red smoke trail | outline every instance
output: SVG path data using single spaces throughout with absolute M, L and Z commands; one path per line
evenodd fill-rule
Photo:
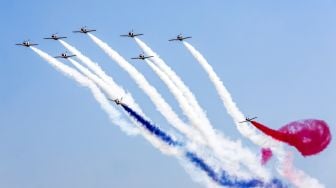
M 271 149 L 269 148 L 262 148 L 261 153 L 261 164 L 264 165 L 270 160 L 273 155 L 273 153 Z
M 274 130 L 269 128 L 262 124 L 255 121 L 250 122 L 258 129 L 267 135 L 268 135 L 275 139 L 286 143 L 293 146 L 304 156 L 308 156 L 316 154 L 322 151 L 327 147 L 331 140 L 331 134 L 327 123 L 322 120 L 306 119 L 307 120 L 302 120 L 289 123 L 278 130 Z

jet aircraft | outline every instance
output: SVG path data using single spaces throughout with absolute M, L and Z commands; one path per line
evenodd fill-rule
M 178 34 L 180 35 L 177 35 L 177 37 L 173 39 L 168 40 L 171 41 L 182 41 L 186 39 L 193 38 L 189 36 L 190 37 L 185 37 L 181 34 Z
M 132 30 L 127 33 L 129 34 L 124 35 L 120 35 L 120 36 L 124 37 L 128 37 L 135 38 L 133 37 L 144 35 L 142 34 L 136 34 L 132 31 L 134 30 Z
M 85 27 L 81 27 L 80 30 L 74 31 L 72 32 L 75 33 L 84 33 L 85 34 L 90 32 L 97 31 L 93 29 L 88 29 L 87 26 L 83 26 Z
M 61 37 L 57 36 L 57 33 L 53 34 L 52 33 L 51 37 L 47 37 L 43 39 L 51 39 L 55 40 L 67 38 L 68 37 Z
M 133 59 L 138 59 L 143 60 L 154 57 L 155 56 L 146 56 L 142 53 L 141 55 L 140 53 L 138 57 L 130 58 Z
M 21 43 L 17 43 L 16 45 L 19 45 L 27 47 L 38 45 L 39 44 L 34 44 L 29 41 L 30 40 L 26 40 Z
M 64 52 L 63 54 L 62 52 L 60 56 L 55 56 L 55 58 L 64 58 L 65 59 L 76 56 L 77 55 L 68 55 L 67 52 Z
M 238 122 L 241 123 L 250 122 L 258 117 L 249 118 L 247 117 L 246 116 L 245 121 Z
M 109 99 L 109 100 L 114 102 L 118 105 L 124 104 L 122 102 L 122 96 L 119 100 L 118 98 L 116 99 Z

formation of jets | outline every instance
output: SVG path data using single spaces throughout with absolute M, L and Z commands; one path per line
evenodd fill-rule
M 72 32 L 75 33 L 79 33 L 88 34 L 86 33 L 97 31 L 94 29 L 88 29 L 87 26 L 83 26 L 85 27 L 82 27 L 78 30 Z M 145 34 L 138 33 L 134 33 L 133 30 L 132 30 L 127 33 L 128 34 L 120 35 L 122 37 L 128 37 L 132 38 L 143 35 Z M 58 36 L 57 32 L 48 37 L 42 39 L 46 39 L 57 40 L 66 38 L 68 37 L 62 36 Z M 26 40 L 21 43 L 17 43 L 16 45 L 18 45 L 28 47 L 37 45 L 39 44 L 33 43 L 32 43 L 28 40 Z M 181 33 L 174 38 L 175 39 L 171 39 L 168 41 L 183 41 L 183 40 L 191 38 L 190 36 L 188 37 L 184 37 Z M 67 59 L 76 56 L 75 54 L 69 55 L 68 56 L 67 52 L 63 52 L 65 53 L 61 53 L 59 56 L 55 56 L 55 58 L 60 58 Z M 147 56 L 143 53 L 139 54 L 138 57 L 130 58 L 132 59 L 136 59 L 143 60 L 154 57 L 155 56 Z M 118 105 L 124 104 L 122 102 L 122 98 L 118 99 L 108 99 L 110 100 L 114 102 Z M 246 121 L 242 121 L 245 122 L 249 122 L 257 117 L 253 117 L 255 118 L 246 118 Z
M 246 117 L 245 120 L 245 121 L 238 122 L 241 123 L 250 122 L 255 119 L 257 119 L 257 117 L 250 118 Z
M 142 54 L 139 54 L 138 57 L 130 58 L 132 59 L 136 59 L 143 60 L 154 57 L 155 56 L 145 56 L 143 52 Z

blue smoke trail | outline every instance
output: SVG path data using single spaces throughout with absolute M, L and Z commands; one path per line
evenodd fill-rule
M 284 187 L 281 182 L 281 181 L 277 179 L 273 179 L 270 183 L 265 183 L 262 181 L 257 179 L 247 180 L 238 180 L 237 178 L 230 176 L 227 172 L 223 171 L 218 175 L 209 165 L 204 162 L 204 160 L 199 157 L 194 153 L 187 151 L 184 156 L 196 166 L 206 173 L 213 181 L 220 185 L 224 186 L 242 188 L 260 187 L 271 188 L 280 188 Z M 180 146 L 183 144 L 176 141 L 170 136 L 168 134 L 161 130 L 156 126 L 151 123 L 125 104 L 121 104 L 125 111 L 126 111 L 133 117 L 142 125 L 149 131 L 156 136 L 169 145 L 176 146 Z
M 239 180 L 229 175 L 224 171 L 221 172 L 221 174 L 217 174 L 209 165 L 204 162 L 204 160 L 199 157 L 195 154 L 191 152 L 186 152 L 185 155 L 187 159 L 188 159 L 194 164 L 205 172 L 212 180 L 220 185 L 224 186 L 242 188 L 260 187 L 271 188 L 281 188 L 285 187 L 280 180 L 276 179 L 274 179 L 270 182 L 269 183 L 265 183 L 262 181 L 257 179 L 245 180 Z
M 145 119 L 140 115 L 125 104 L 121 104 L 122 107 L 133 117 L 150 132 L 156 136 L 169 145 L 178 146 L 178 145 L 182 145 L 182 143 L 176 141 L 170 136 L 166 133 L 161 130 L 156 126 L 152 124 L 152 123 Z

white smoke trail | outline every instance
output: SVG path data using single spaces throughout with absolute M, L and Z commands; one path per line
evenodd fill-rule
M 316 179 L 310 177 L 303 171 L 294 167 L 293 164 L 293 158 L 291 153 L 287 153 L 286 156 L 286 158 L 282 159 L 284 164 L 285 165 L 278 167 L 280 168 L 279 171 L 281 174 L 281 175 L 285 177 L 297 187 L 300 188 L 317 188 L 326 187 L 322 184 Z
M 187 102 L 191 105 L 193 109 L 198 115 L 205 123 L 210 124 L 210 123 L 207 117 L 206 118 L 206 113 L 199 104 L 196 98 L 192 92 L 190 90 L 184 83 L 180 77 L 159 57 L 159 55 L 154 52 L 151 48 L 138 38 L 134 37 L 135 40 L 139 46 L 144 52 L 147 55 L 153 56 L 155 57 L 151 58 L 154 63 L 169 77 L 180 90 L 183 94 L 184 95 Z
M 105 97 L 96 86 L 95 84 L 94 84 L 84 76 L 80 73 L 72 68 L 64 64 L 52 57 L 46 53 L 34 47 L 30 48 L 51 65 L 62 73 L 69 77 L 73 79 L 82 86 L 89 87 L 91 90 L 96 99 L 104 110 L 106 111 L 109 116 L 109 118 L 125 132 L 130 135 L 137 134 L 138 130 L 132 125 L 125 121 L 121 119 L 120 118 L 120 113 L 110 105 L 108 101 Z
M 206 116 L 203 109 L 201 108 L 192 92 L 189 89 L 183 82 L 181 79 L 151 48 L 139 39 L 135 37 L 135 39 L 138 44 L 147 55 L 152 55 L 154 56 L 148 64 L 153 70 L 164 82 L 167 85 L 177 101 L 179 102 L 181 108 L 185 114 L 189 119 L 196 129 L 204 135 L 208 142 L 210 147 L 213 148 L 217 155 L 221 155 L 220 159 L 229 158 L 237 163 L 241 162 L 255 174 L 256 174 L 263 178 L 268 179 L 270 178 L 270 173 L 260 164 L 255 162 L 257 159 L 255 155 L 250 151 L 242 147 L 240 143 L 234 142 L 217 133 L 213 128 L 210 122 Z M 239 157 L 233 153 L 240 153 Z M 233 151 L 232 155 L 227 151 Z M 238 169 L 234 170 L 238 172 Z M 151 62 L 155 64 L 149 63 Z M 159 66 L 161 69 L 160 71 Z
M 195 113 L 194 112 L 194 111 L 183 95 L 182 93 L 176 86 L 168 77 L 165 73 L 160 70 L 152 61 L 146 59 L 146 62 L 149 66 L 159 77 L 162 81 L 166 84 L 170 91 L 178 102 L 183 112 L 188 118 L 191 122 L 193 124 L 197 124 L 199 120 Z
M 143 75 L 138 71 L 121 56 L 115 51 L 105 43 L 93 35 L 92 34 L 88 34 L 93 41 L 111 58 L 120 66 L 129 73 L 129 74 L 141 89 L 148 95 L 150 99 L 154 104 L 159 112 L 163 115 L 168 122 L 185 135 L 186 135 L 189 140 L 193 140 L 197 143 L 203 143 L 204 146 L 204 141 L 201 137 L 196 131 L 192 129 L 181 120 L 179 119 L 178 115 L 174 112 L 170 106 L 163 98 L 157 90 L 151 85 L 149 83 Z M 219 165 L 209 159 L 210 163 L 218 167 Z M 193 147 L 190 143 L 188 147 Z M 234 155 L 233 151 L 231 155 Z
M 104 92 L 108 97 L 110 100 L 113 99 L 117 98 L 113 92 L 113 91 L 106 82 L 105 82 L 99 77 L 93 73 L 88 69 L 76 61 L 72 59 L 68 59 L 75 67 L 87 77 L 97 84 Z M 137 121 L 133 118 L 129 116 L 128 115 L 126 111 L 125 114 L 127 114 L 127 117 L 135 124 L 137 124 Z M 128 94 L 131 99 L 132 99 L 132 97 L 129 92 Z
M 113 99 L 117 98 L 113 92 L 113 91 L 106 82 L 105 82 L 99 77 L 93 73 L 85 67 L 81 65 L 81 64 L 74 60 L 69 58 L 68 60 L 81 72 L 87 77 L 97 84 L 107 95 L 109 99 Z
M 111 120 L 114 124 L 119 126 L 122 130 L 128 134 L 133 134 L 137 133 L 139 129 L 137 129 L 122 118 L 120 112 L 113 107 L 105 96 L 95 84 L 76 70 L 64 64 L 52 57 L 46 53 L 34 47 L 30 48 L 55 68 L 65 75 L 73 79 L 81 85 L 89 88 L 97 101 L 103 109 L 108 115 Z M 178 150 L 175 148 L 173 148 L 162 142 L 148 132 L 140 128 L 140 133 L 153 145 L 165 154 L 176 155 L 180 155 Z
M 161 95 L 147 80 L 136 68 L 129 63 L 120 55 L 109 46 L 109 45 L 102 41 L 92 34 L 89 33 L 88 35 L 107 55 L 126 71 L 142 90 L 148 95 L 150 99 L 154 104 L 159 112 L 164 116 L 166 120 L 178 130 L 189 138 L 197 139 L 200 143 L 202 140 L 199 134 L 184 123 L 172 109 L 170 105 L 165 101 Z
M 66 42 L 62 40 L 59 40 L 62 45 L 66 48 L 80 60 L 97 75 L 110 86 L 111 89 L 114 94 L 113 96 L 108 96 L 113 98 L 111 99 L 121 98 L 122 96 L 124 102 L 126 103 L 135 110 L 143 116 L 149 119 L 144 113 L 137 103 L 136 103 L 134 99 L 130 93 L 126 93 L 124 89 L 120 86 L 116 84 L 116 82 L 111 78 L 113 77 L 108 76 L 97 63 L 93 62 L 91 59 L 84 55 L 78 50 L 77 49 Z
M 232 117 L 239 131 L 245 136 L 250 139 L 255 143 L 260 146 L 267 147 L 280 147 L 281 143 L 274 141 L 270 138 L 261 134 L 256 133 L 256 129 L 251 126 L 239 123 L 240 122 L 245 119 L 245 117 L 242 112 L 241 112 L 233 101 L 231 96 L 227 89 L 225 87 L 223 83 L 214 71 L 212 67 L 208 64 L 204 57 L 193 47 L 188 43 L 184 41 L 183 42 L 183 43 L 208 74 L 209 77 L 213 83 L 230 116 Z
M 121 56 L 115 51 L 107 44 L 91 34 L 88 34 L 93 41 L 109 56 L 116 62 L 125 70 L 126 70 L 138 85 L 149 97 L 155 105 L 159 112 L 165 117 L 168 122 L 181 132 L 186 135 L 188 139 L 199 144 L 197 145 L 198 149 L 196 151 L 202 150 L 201 148 L 208 144 L 201 138 L 199 133 L 193 129 L 192 129 L 179 119 L 177 115 L 170 106 L 162 97 L 154 87 L 150 85 L 143 75 L 138 71 Z M 212 136 L 207 136 L 207 139 L 210 139 L 213 144 L 211 145 L 216 145 L 216 152 L 222 154 L 217 158 L 221 158 L 221 162 L 228 164 L 226 166 L 231 166 L 232 171 L 230 172 L 235 172 L 239 163 L 236 161 L 241 160 L 237 153 L 247 153 L 248 159 L 255 156 L 251 153 L 243 149 L 240 143 L 233 143 L 231 142 L 223 148 L 222 145 L 214 144 L 218 141 Z M 261 178 L 269 179 L 263 169 L 259 169 L 255 172 L 266 176 Z M 223 165 L 218 163 L 214 166 L 221 166 Z M 254 161 L 257 159 L 254 157 Z
M 158 67 L 149 60 L 146 60 L 146 62 L 151 68 L 160 78 L 167 85 L 169 89 L 172 93 L 179 104 L 181 109 L 191 122 L 192 124 L 196 124 L 198 120 L 198 119 L 195 115 L 191 107 L 183 95 L 180 91 L 168 77 L 165 73 L 161 71 Z M 239 176 L 246 176 L 246 174 L 241 173 L 238 165 L 233 166 L 232 164 L 225 164 L 228 162 L 226 158 L 231 158 L 233 161 L 232 154 L 228 156 L 225 155 L 231 153 L 227 151 L 225 146 L 217 149 L 220 149 L 220 155 L 221 155 L 220 159 L 222 159 L 222 163 L 227 171 L 233 172 L 235 174 Z M 253 161 L 249 161 L 249 162 L 253 162 L 257 159 L 256 158 L 252 158 Z M 249 160 L 246 155 L 245 160 Z M 203 129 L 198 131 L 203 132 Z M 245 152 L 238 151 L 240 152 L 240 154 Z M 256 163 L 251 163 L 254 164 Z
M 279 173 L 289 179 L 294 185 L 298 187 L 303 187 L 300 185 L 308 185 L 312 182 L 317 182 L 316 184 L 312 185 L 312 187 L 323 187 L 317 180 L 303 173 L 304 172 L 294 168 L 293 166 L 289 167 L 289 163 L 286 160 L 286 153 L 284 149 L 282 144 L 265 135 L 257 133 L 255 128 L 251 126 L 241 124 L 240 121 L 244 120 L 245 117 L 234 102 L 230 94 L 219 77 L 215 72 L 211 66 L 202 55 L 201 53 L 197 51 L 194 47 L 187 42 L 183 41 L 184 45 L 199 63 L 207 73 L 210 79 L 214 85 L 223 103 L 226 108 L 228 113 L 233 119 L 237 128 L 242 135 L 249 139 L 257 145 L 261 147 L 271 148 L 274 152 L 280 163 L 280 168 L 278 168 Z M 297 179 L 294 181 L 292 180 Z
M 115 109 L 110 104 L 106 97 L 94 83 L 77 71 L 70 67 L 64 64 L 52 57 L 46 53 L 34 47 L 30 48 L 51 65 L 62 73 L 71 78 L 81 85 L 89 88 L 93 95 L 104 111 L 106 111 L 108 115 L 112 122 L 120 127 L 124 131 L 128 134 L 134 134 L 138 133 L 138 130 L 133 128 L 134 127 L 120 117 L 121 114 Z M 149 134 L 143 131 L 142 130 L 142 135 L 153 145 L 161 150 L 165 154 L 169 154 L 173 155 L 179 159 L 183 158 L 183 154 L 181 150 L 167 146 L 166 144 Z M 207 177 L 201 176 L 203 177 L 198 179 L 199 181 L 208 187 L 213 187 L 214 183 Z M 185 161 L 181 163 L 187 166 L 188 161 Z M 193 174 L 191 171 L 189 174 Z M 196 179 L 198 178 L 194 178 L 192 179 Z

